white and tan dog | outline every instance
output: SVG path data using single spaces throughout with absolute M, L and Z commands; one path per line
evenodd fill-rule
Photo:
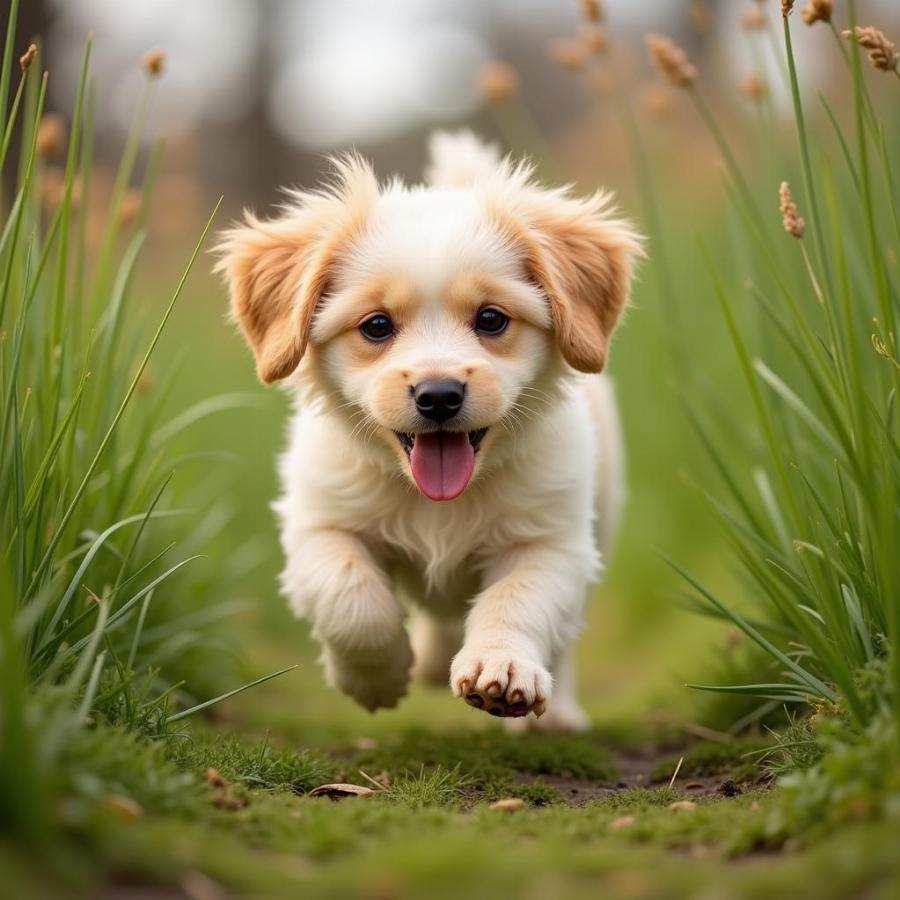
M 627 301 L 633 261 L 641 247 L 629 225 L 611 216 L 603 193 L 584 199 L 538 186 L 526 165 L 513 165 L 468 133 L 434 135 L 426 186 L 408 187 L 396 180 L 380 187 L 368 163 L 351 155 L 338 161 L 336 183 L 318 192 L 294 193 L 279 217 L 265 222 L 250 215 L 226 234 L 219 248 L 234 315 L 253 350 L 262 382 L 286 379 L 297 396 L 289 447 L 281 461 L 284 494 L 277 504 L 286 563 L 281 583 L 295 613 L 311 620 L 329 682 L 370 710 L 394 706 L 406 692 L 410 674 L 450 685 L 454 694 L 495 715 L 521 717 L 534 712 L 543 727 L 575 730 L 586 723 L 575 697 L 570 655 L 589 585 L 597 577 L 622 494 L 622 461 L 614 397 L 602 371 L 612 333 Z M 411 634 L 407 634 L 403 598 L 412 608 Z

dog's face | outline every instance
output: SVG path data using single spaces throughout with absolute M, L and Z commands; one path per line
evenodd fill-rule
M 501 452 L 552 397 L 548 389 L 568 370 L 599 372 L 605 363 L 608 341 L 626 300 L 636 237 L 624 224 L 607 217 L 602 196 L 583 201 L 532 185 L 525 170 L 502 166 L 494 179 L 470 188 L 406 188 L 396 183 L 381 190 L 366 164 L 351 159 L 342 164 L 338 186 L 328 193 L 300 195 L 281 219 L 265 223 L 252 218 L 227 234 L 220 251 L 231 288 L 233 312 L 256 354 L 259 377 L 268 382 L 286 377 L 298 367 L 335 411 L 342 411 L 359 441 L 379 440 L 392 451 L 398 465 L 430 500 L 452 500 L 466 489 L 476 471 L 500 459 Z

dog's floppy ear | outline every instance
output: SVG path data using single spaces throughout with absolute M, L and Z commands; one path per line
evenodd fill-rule
M 526 167 L 508 168 L 503 173 L 503 187 L 490 201 L 494 216 L 523 252 L 526 271 L 547 295 L 559 349 L 569 365 L 581 372 L 598 373 L 605 367 L 611 336 L 628 300 L 634 261 L 642 252 L 640 238 L 627 222 L 617 219 L 610 213 L 609 197 L 600 191 L 585 199 L 574 198 L 567 189 L 549 190 L 538 187 L 530 179 L 530 172 Z
M 324 191 L 310 193 L 294 192 L 280 217 L 262 221 L 246 211 L 242 222 L 224 233 L 216 251 L 220 258 L 215 269 L 224 275 L 229 288 L 232 318 L 239 324 L 256 358 L 258 376 L 266 384 L 285 378 L 295 370 L 305 352 L 316 307 L 329 288 L 332 268 L 347 243 L 362 229 L 379 190 L 371 167 L 359 158 L 350 156 L 335 161 L 337 176 L 333 185 Z

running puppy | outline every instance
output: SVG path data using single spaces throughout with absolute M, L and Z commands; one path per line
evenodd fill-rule
M 622 494 L 622 461 L 615 404 L 610 385 L 601 375 L 613 331 L 626 304 L 639 238 L 627 223 L 613 217 L 603 193 L 583 199 L 537 184 L 528 165 L 507 162 L 469 133 L 434 135 L 426 185 L 409 187 L 396 180 L 380 186 L 368 163 L 352 155 L 339 159 L 334 183 L 318 191 L 293 193 L 278 218 L 263 221 L 249 214 L 222 237 L 218 269 L 227 277 L 233 314 L 255 355 L 258 375 L 266 384 L 285 379 L 297 400 L 288 449 L 281 461 L 283 494 L 276 504 L 286 562 L 281 583 L 293 610 L 312 622 L 328 681 L 370 710 L 394 706 L 405 693 L 410 675 L 446 684 L 470 705 L 503 717 L 541 716 L 540 727 L 576 730 L 587 722 L 575 698 L 570 655 L 589 585 L 596 579 Z

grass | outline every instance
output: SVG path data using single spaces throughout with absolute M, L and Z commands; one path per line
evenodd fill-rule
M 676 565 L 712 613 L 729 619 L 778 662 L 783 677 L 769 682 L 717 688 L 789 703 L 842 702 L 857 726 L 864 727 L 890 703 L 898 715 L 896 642 L 900 615 L 895 566 L 897 493 L 900 473 L 894 398 L 898 384 L 894 322 L 897 297 L 883 240 L 898 213 L 888 166 L 880 174 L 888 187 L 875 197 L 868 158 L 876 149 L 865 122 L 871 106 L 860 77 L 857 49 L 850 50 L 858 151 L 845 159 L 847 171 L 840 172 L 823 156 L 812 156 L 791 42 L 791 24 L 784 18 L 784 34 L 808 220 L 815 247 L 808 249 L 806 235 L 795 241 L 792 256 L 766 254 L 750 271 L 760 305 L 759 338 L 752 341 L 721 269 L 707 253 L 710 274 L 754 408 L 761 441 L 748 442 L 749 455 L 727 458 L 716 449 L 720 442 L 695 418 L 729 493 L 727 502 L 713 501 L 754 594 L 762 623 L 754 624 L 733 603 L 721 600 Z M 723 151 L 749 238 L 761 224 L 757 202 L 720 129 L 696 90 L 691 90 Z M 858 674 L 882 657 L 888 660 L 891 674 L 868 704 L 858 690 Z M 851 143 L 840 124 L 834 123 L 841 149 Z M 763 250 L 773 248 L 770 228 L 760 241 Z M 828 217 L 818 199 L 821 192 L 829 195 Z M 861 233 L 848 224 L 864 221 Z
M 726 163 L 721 203 L 680 195 L 671 161 L 651 151 L 646 119 L 628 114 L 626 137 L 638 163 L 652 251 L 613 361 L 626 424 L 633 488 L 610 576 L 591 605 L 578 661 L 593 729 L 578 736 L 508 735 L 446 693 L 416 686 L 399 710 L 368 716 L 323 686 L 309 637 L 275 598 L 276 541 L 266 504 L 275 489 L 268 463 L 280 440 L 280 400 L 260 401 L 247 360 L 221 320 L 219 291 L 189 258 L 140 274 L 160 149 L 139 153 L 154 81 L 140 95 L 94 253 L 86 251 L 93 147 L 90 46 L 78 84 L 58 206 L 41 205 L 50 164 L 34 151 L 45 91 L 40 58 L 16 81 L 13 2 L 0 86 L 5 174 L 18 167 L 0 231 L 0 555 L 0 877 L 21 896 L 93 896 L 155 889 L 163 896 L 453 897 L 467 895 L 682 897 L 724 886 L 728 896 L 894 897 L 900 885 L 896 848 L 898 749 L 897 569 L 896 261 L 884 247 L 899 236 L 890 120 L 878 121 L 880 95 L 852 44 L 844 54 L 851 103 L 832 98 L 819 114 L 798 83 L 788 22 L 782 35 L 796 123 L 788 136 L 768 117 L 765 158 L 747 159 L 740 131 L 702 78 L 690 95 Z M 779 230 L 777 199 L 779 181 L 790 180 L 808 231 L 798 242 Z M 307 796 L 315 786 L 341 780 L 373 788 L 372 796 L 337 801 Z M 664 565 L 651 562 L 654 544 L 672 558 L 690 590 L 678 594 Z M 124 196 L 137 185 L 142 195 L 136 222 L 122 222 Z M 528 135 L 535 123 L 514 111 L 501 123 L 511 135 Z M 494 800 L 523 799 L 514 813 L 490 808 Z M 690 213 L 682 235 L 660 227 Z M 716 793 L 726 779 L 740 783 L 738 796 Z M 709 613 L 709 620 L 686 619 L 683 606 Z M 715 689 L 691 696 L 685 681 Z
M 66 153 L 61 197 L 55 209 L 42 210 L 42 187 L 46 169 L 38 141 L 47 83 L 38 58 L 21 77 L 3 134 L 13 135 L 19 117 L 22 163 L 0 242 L 0 392 L 4 399 L 0 428 L 0 511 L 2 567 L 0 574 L 0 681 L 4 686 L 0 756 L 0 819 L 6 828 L 36 841 L 51 828 L 53 796 L 66 753 L 81 740 L 86 727 L 99 718 L 148 733 L 165 734 L 178 720 L 207 708 L 212 701 L 193 703 L 179 672 L 187 674 L 185 645 L 195 650 L 205 642 L 194 620 L 227 615 L 227 605 L 208 602 L 229 580 L 225 571 L 215 583 L 206 572 L 193 579 L 186 570 L 200 561 L 191 538 L 210 532 L 210 523 L 176 506 L 165 454 L 166 436 L 200 417 L 194 408 L 173 423 L 159 422 L 163 407 L 142 395 L 143 378 L 212 222 L 207 223 L 150 336 L 142 340 L 129 289 L 146 230 L 140 214 L 130 230 L 119 226 L 124 188 L 112 192 L 101 250 L 90 267 L 84 250 L 87 221 L 75 211 L 76 179 L 82 186 L 79 203 L 87 203 L 92 141 L 89 42 L 85 50 Z M 139 114 L 120 165 L 117 184 L 127 185 L 132 177 L 143 115 Z M 17 4 L 12 4 L 4 64 L 5 77 L 11 70 Z M 179 500 L 209 505 L 205 492 L 182 492 Z M 145 208 L 153 188 L 151 169 L 141 188 Z

